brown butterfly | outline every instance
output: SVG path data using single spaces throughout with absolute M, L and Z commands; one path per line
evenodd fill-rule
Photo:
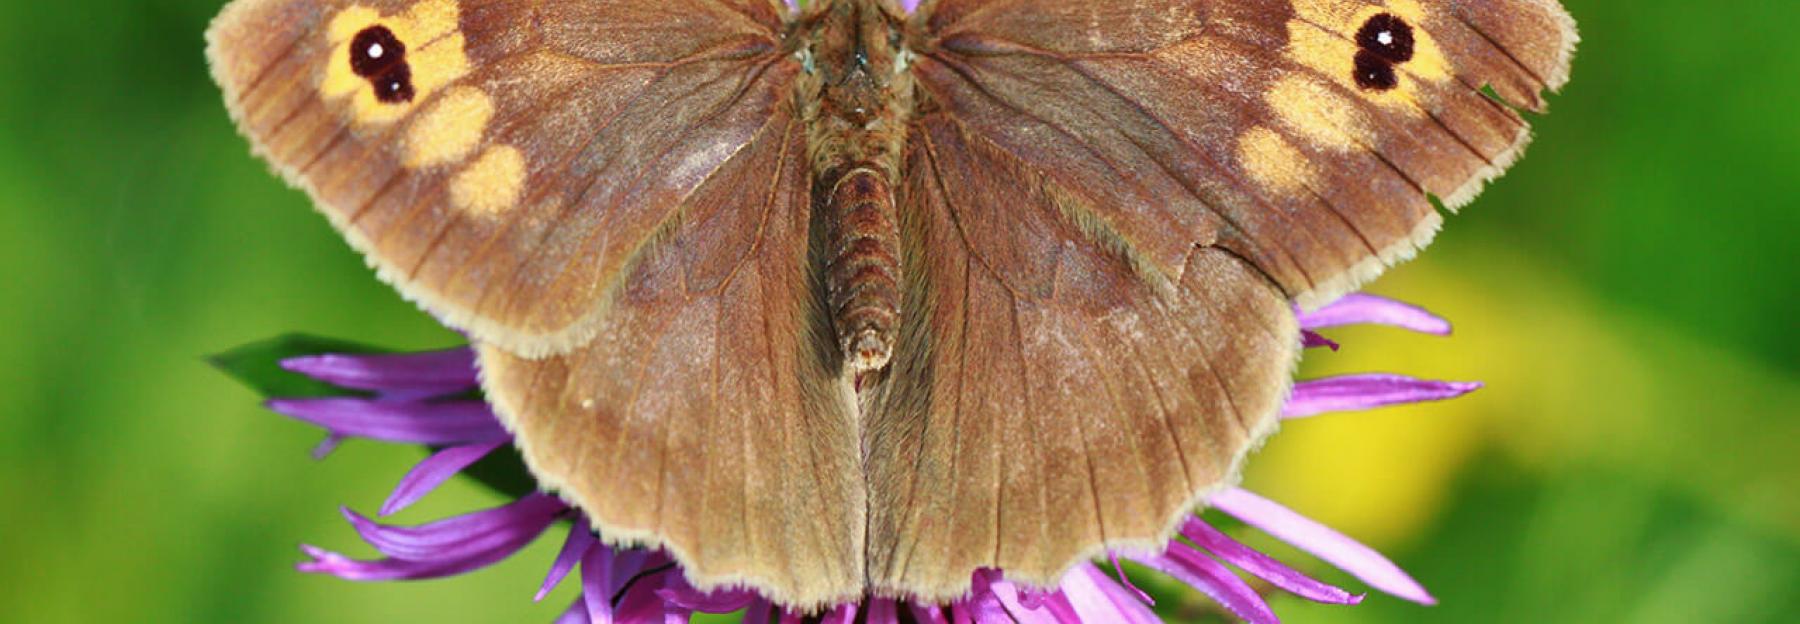
M 1311 308 L 1344 293 L 1425 245 L 1442 222 L 1430 198 L 1456 209 L 1519 156 L 1529 128 L 1511 106 L 1542 111 L 1541 93 L 1565 83 L 1575 32 L 1556 0 L 929 0 L 910 13 L 894 0 L 822 0 L 795 12 L 777 0 L 236 0 L 211 27 L 209 54 L 233 116 L 259 153 L 308 194 L 387 282 L 478 342 L 487 391 L 539 480 L 585 510 L 606 540 L 666 547 L 699 586 L 746 585 L 803 609 L 874 593 L 939 601 L 964 593 L 976 568 L 1001 568 L 1012 580 L 1043 585 L 1104 548 L 1159 548 L 1206 494 L 1234 480 L 1239 462 L 1274 426 L 1300 342 L 1289 302 Z

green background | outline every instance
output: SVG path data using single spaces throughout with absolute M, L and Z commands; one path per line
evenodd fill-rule
M 1570 88 L 1554 99 L 1528 158 L 1450 224 L 1429 253 L 1380 280 L 1371 290 L 1425 304 L 1457 322 L 1454 338 L 1430 338 L 1374 329 L 1339 332 L 1344 352 L 1310 354 L 1306 374 L 1373 369 L 1489 382 L 1488 389 L 1456 402 L 1294 422 L 1249 464 L 1252 487 L 1384 549 L 1442 599 L 1429 609 L 1374 595 L 1361 607 L 1323 607 L 1279 597 L 1275 608 L 1293 622 L 1779 621 L 1800 610 L 1800 334 L 1796 329 L 1796 216 L 1800 211 L 1800 47 L 1795 3 L 1567 0 L 1585 35 Z M 233 131 L 203 64 L 201 32 L 220 0 L 82 1 L 0 3 L 0 483 L 0 621 L 548 621 L 573 594 L 568 586 L 539 606 L 528 600 L 557 544 L 548 539 L 502 565 L 467 577 L 419 583 L 357 584 L 292 572 L 301 539 L 366 557 L 334 506 L 374 509 L 419 451 L 354 441 L 323 463 L 306 457 L 317 431 L 258 409 L 253 394 L 202 363 L 205 354 L 294 329 L 407 348 L 449 345 L 456 339 L 377 282 L 301 196 L 275 180 Z M 399 518 L 409 523 L 495 503 L 495 496 L 458 481 Z M 1359 587 L 1302 556 L 1284 558 Z

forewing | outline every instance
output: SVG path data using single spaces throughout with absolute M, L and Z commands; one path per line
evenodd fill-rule
M 1011 579 L 1050 587 L 1070 565 L 1107 547 L 1163 548 L 1178 516 L 1190 512 L 1198 495 L 1228 480 L 1248 448 L 1272 429 L 1299 341 L 1292 312 L 1276 287 L 1243 259 L 1216 247 L 1190 246 L 1173 281 L 1138 263 L 1116 246 L 1100 243 L 1079 222 L 1079 198 L 945 113 L 923 117 L 909 136 L 902 217 L 907 297 L 893 366 L 868 394 L 864 438 L 869 484 L 869 577 L 874 591 L 937 600 L 958 598 L 978 568 L 1002 568 Z
M 864 501 L 851 389 L 838 374 L 838 356 L 807 268 L 809 207 L 804 131 L 792 114 L 783 111 L 686 202 L 680 217 L 608 297 L 611 313 L 598 324 L 594 340 L 568 353 L 539 360 L 524 359 L 487 343 L 479 347 L 488 395 L 516 435 L 534 475 L 581 507 L 606 540 L 662 546 L 674 555 L 689 578 L 704 587 L 726 584 L 757 587 L 774 600 L 802 608 L 833 604 L 861 596 Z
M 944 0 L 927 4 L 915 18 L 913 36 L 920 55 L 913 65 L 922 94 L 987 140 L 1079 195 L 1098 227 L 1171 279 L 1180 275 L 1193 244 L 1217 245 L 1246 259 L 1305 307 L 1314 307 L 1356 286 L 1426 243 L 1441 222 L 1428 196 L 1458 208 L 1517 157 L 1528 136 L 1527 124 L 1512 108 L 1482 93 L 1485 86 L 1512 105 L 1541 111 L 1540 91 L 1562 86 L 1575 38 L 1572 22 L 1554 0 Z
M 780 4 L 772 0 L 607 0 L 538 3 L 492 0 L 238 0 L 225 10 L 209 30 L 209 57 L 234 119 L 262 156 L 309 194 L 333 223 L 387 280 L 441 318 L 486 342 L 529 355 L 557 354 L 585 341 L 604 312 L 605 294 L 680 204 L 773 117 L 797 68 L 779 52 Z

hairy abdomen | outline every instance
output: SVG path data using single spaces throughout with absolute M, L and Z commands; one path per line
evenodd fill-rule
M 890 358 L 899 317 L 900 290 L 899 235 L 894 199 L 889 181 L 875 168 L 855 165 L 842 174 L 825 178 L 824 217 L 830 228 L 827 237 L 826 286 L 836 337 L 845 355 L 846 367 L 855 374 L 884 368 Z

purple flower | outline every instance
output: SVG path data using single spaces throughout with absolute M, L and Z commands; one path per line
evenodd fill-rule
M 609 547 L 597 540 L 581 513 L 548 494 L 530 493 L 498 507 L 414 526 L 385 525 L 348 509 L 342 511 L 359 536 L 383 556 L 363 561 L 307 545 L 300 570 L 362 581 L 433 578 L 468 573 L 509 557 L 564 520 L 570 521 L 562 545 L 536 597 L 542 598 L 578 568 L 581 594 L 558 622 L 684 622 L 694 612 L 723 613 L 746 610 L 745 622 L 798 621 L 797 617 L 749 590 L 700 591 L 687 583 L 677 564 L 662 552 Z M 976 622 L 1074 623 L 1089 622 L 1159 623 L 1146 596 L 1117 565 L 1122 556 L 1209 596 L 1239 618 L 1257 623 L 1279 621 L 1264 598 L 1232 568 L 1296 596 L 1323 603 L 1357 604 L 1364 596 L 1326 584 L 1247 546 L 1194 515 L 1160 554 L 1116 553 L 1111 572 L 1091 562 L 1079 564 L 1054 589 L 1042 591 L 1016 586 L 994 569 L 975 573 L 968 597 L 948 605 L 918 604 L 873 596 L 835 607 L 822 621 L 850 623 L 860 615 L 872 624 L 897 623 L 904 611 L 921 623 Z M 468 348 L 448 351 L 393 355 L 318 355 L 281 360 L 283 369 L 368 396 L 270 400 L 270 409 L 324 427 L 329 434 L 321 453 L 348 436 L 438 448 L 403 477 L 378 512 L 383 517 L 401 510 L 512 441 L 483 401 L 469 397 L 477 387 L 475 360 Z M 1380 591 L 1424 605 L 1435 601 L 1424 588 L 1378 552 L 1272 501 L 1240 488 L 1229 488 L 1212 495 L 1209 506 L 1338 567 Z M 1362 374 L 1296 382 L 1283 418 L 1451 398 L 1479 389 L 1480 384 L 1421 380 L 1387 374 Z M 1449 324 L 1419 308 L 1370 295 L 1352 295 L 1314 312 L 1298 314 L 1307 347 L 1338 347 L 1316 331 L 1345 324 L 1383 324 L 1421 332 L 1447 335 Z

